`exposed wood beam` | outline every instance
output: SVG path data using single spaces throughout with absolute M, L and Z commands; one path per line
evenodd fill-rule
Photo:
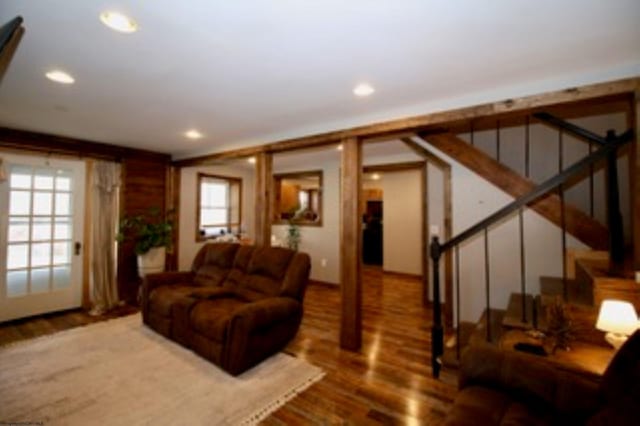
M 342 184 L 341 197 L 341 227 L 340 231 L 341 255 L 341 279 L 342 307 L 340 341 L 340 346 L 345 349 L 356 351 L 360 349 L 362 342 L 362 319 L 361 315 L 362 307 L 361 274 L 362 242 L 360 202 L 361 194 L 362 159 L 362 142 L 356 138 L 348 138 L 342 141 L 343 147 L 341 158 L 341 180 Z
M 401 138 L 402 142 L 415 152 L 418 155 L 424 158 L 428 161 L 432 163 L 440 169 L 442 170 L 450 168 L 449 164 L 423 147 L 413 140 L 409 138 Z
M 446 133 L 437 135 L 431 135 L 425 140 L 429 143 L 512 196 L 516 198 L 526 194 L 536 187 L 535 183 L 523 177 L 495 160 L 480 150 L 454 135 Z M 566 231 L 594 249 L 605 251 L 608 247 L 608 233 L 607 228 L 584 213 L 571 205 L 565 204 L 565 211 Z M 532 203 L 529 207 L 558 226 L 562 223 L 560 198 L 555 194 L 549 194 Z
M 393 163 L 387 164 L 373 165 L 369 165 L 363 166 L 363 173 L 386 172 L 393 172 L 409 170 L 421 169 L 424 167 L 425 161 L 415 161 L 413 162 Z
M 446 126 L 448 131 L 455 134 L 466 133 L 470 131 L 472 122 L 474 131 L 477 132 L 486 130 L 495 131 L 496 127 L 496 120 L 499 119 L 501 128 L 524 126 L 527 116 L 529 116 L 531 125 L 540 122 L 534 118 L 530 117 L 533 113 L 543 111 L 565 119 L 581 118 L 582 117 L 615 113 L 627 113 L 629 110 L 629 101 L 632 96 L 630 92 L 615 95 L 579 100 L 575 102 L 556 104 L 543 105 L 535 108 L 508 112 L 484 117 L 473 117 L 475 118 L 450 123 Z
M 600 83 L 577 87 L 535 95 L 511 99 L 441 112 L 436 112 L 423 115 L 377 123 L 340 130 L 264 144 L 264 145 L 210 154 L 177 161 L 173 164 L 181 167 L 208 164 L 214 160 L 244 157 L 254 155 L 259 152 L 270 152 L 274 153 L 308 148 L 340 143 L 343 139 L 354 138 L 376 138 L 405 132 L 409 133 L 442 127 L 468 120 L 483 117 L 497 116 L 514 112 L 527 113 L 542 107 L 556 104 L 569 103 L 624 94 L 632 94 L 640 85 L 640 78 L 636 77 L 612 82 Z
M 171 159 L 170 155 L 156 152 L 79 139 L 0 127 L 0 148 L 21 151 L 31 151 L 43 153 L 76 156 L 116 161 L 127 158 L 145 159 L 169 163 Z
M 16 17 L 1 28 L 1 36 L 3 37 L 2 44 L 0 47 L 0 84 L 9 66 L 22 37 L 25 31 L 24 27 L 22 25 L 23 19 L 20 17 Z M 6 43 L 4 37 L 7 37 Z
M 255 215 L 255 244 L 258 246 L 269 246 L 271 241 L 271 224 L 272 216 L 271 212 L 272 204 L 271 200 L 273 191 L 272 188 L 273 184 L 272 167 L 272 154 L 263 152 L 256 155 L 255 172 L 255 203 L 254 207 Z

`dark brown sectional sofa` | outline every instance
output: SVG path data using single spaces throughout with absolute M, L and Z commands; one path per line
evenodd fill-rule
M 462 356 L 460 373 L 459 392 L 444 424 L 448 426 L 521 425 L 572 425 L 611 426 L 640 425 L 640 331 L 636 331 L 615 355 L 600 381 L 590 380 L 574 373 L 562 370 L 532 355 L 500 350 L 489 345 L 470 347 Z
M 309 255 L 282 248 L 244 246 L 228 243 L 215 243 L 203 246 L 196 256 L 190 272 L 171 272 L 149 275 L 144 279 L 142 294 L 142 310 L 144 323 L 159 333 L 189 348 L 234 375 L 240 374 L 283 348 L 295 335 L 299 327 L 303 312 L 303 299 L 310 272 Z

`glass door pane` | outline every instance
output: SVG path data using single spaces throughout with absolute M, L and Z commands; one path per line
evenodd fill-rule
M 71 274 L 73 230 L 72 192 L 73 188 L 72 174 L 67 170 L 50 167 L 31 167 L 15 165 L 10 168 L 6 268 L 6 297 L 15 297 L 67 288 L 71 285 Z

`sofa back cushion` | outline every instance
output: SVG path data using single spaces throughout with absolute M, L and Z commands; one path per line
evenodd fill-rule
M 302 302 L 310 274 L 311 264 L 309 254 L 298 252 L 293 257 L 286 272 L 279 296 L 291 297 Z
M 260 247 L 254 249 L 247 270 L 247 274 L 242 281 L 238 289 L 238 293 L 240 296 L 250 300 L 255 300 L 262 297 L 271 296 L 276 296 L 280 294 L 284 278 L 291 260 L 295 252 L 286 248 L 274 247 Z
M 228 243 L 209 243 L 202 247 L 195 259 L 192 268 L 195 274 L 194 282 L 198 285 L 205 286 L 219 286 L 226 278 L 234 262 L 235 256 L 239 246 L 238 244 Z
M 254 246 L 240 246 L 236 253 L 232 267 L 223 284 L 224 288 L 237 289 L 245 279 L 248 272 L 249 263 L 251 259 L 254 250 Z

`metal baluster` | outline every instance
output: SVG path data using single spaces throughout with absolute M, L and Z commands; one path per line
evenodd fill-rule
M 475 125 L 474 121 L 471 121 L 470 124 L 470 140 L 471 146 L 474 146 L 474 135 Z
M 496 125 L 496 159 L 499 163 L 500 162 L 501 154 L 501 150 L 500 129 L 500 120 L 497 120 Z
M 558 188 L 560 200 L 561 218 L 561 232 L 562 254 L 562 269 L 563 273 L 562 277 L 563 287 L 563 297 L 566 302 L 568 299 L 568 294 L 566 262 L 566 217 L 565 206 L 564 185 L 560 184 Z M 563 149 L 564 145 L 563 140 L 563 131 L 560 129 L 558 138 L 559 146 L 559 157 L 558 162 L 559 172 L 562 172 L 563 168 Z
M 530 118 L 527 114 L 525 124 L 525 175 L 528 179 L 530 176 Z
M 593 219 L 594 215 L 594 178 L 595 168 L 593 164 L 589 168 L 590 172 L 589 173 L 589 188 L 590 210 L 590 215 Z M 593 142 L 589 140 L 589 155 L 591 155 L 593 150 Z
M 527 323 L 526 302 L 526 272 L 525 255 L 524 232 L 523 208 L 519 208 L 519 222 L 520 244 L 521 275 L 522 314 L 522 323 Z
M 454 250 L 455 250 L 456 278 L 456 323 L 457 337 L 456 353 L 457 359 L 460 359 L 460 276 L 459 247 L 460 246 L 456 245 Z
M 490 280 L 489 257 L 488 232 L 488 228 L 486 226 L 484 229 L 485 261 L 485 280 L 486 302 L 486 338 L 489 343 L 491 340 L 491 329 L 490 296 Z

